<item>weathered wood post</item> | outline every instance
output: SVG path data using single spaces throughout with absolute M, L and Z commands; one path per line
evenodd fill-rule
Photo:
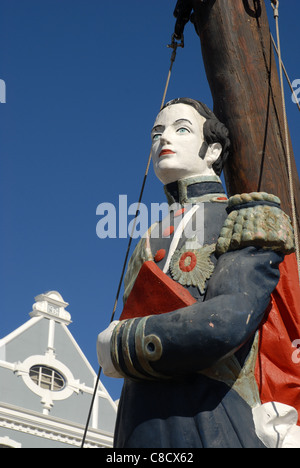
M 281 200 L 283 209 L 291 216 L 291 208 L 286 157 L 281 92 L 277 68 L 271 40 L 266 8 L 263 0 L 191 0 L 194 11 L 194 21 L 200 40 L 207 77 L 211 90 L 214 103 L 214 111 L 218 118 L 226 124 L 229 129 L 233 146 L 232 155 L 224 171 L 226 184 L 229 195 L 246 192 L 263 191 L 276 194 Z M 300 230 L 300 185 L 291 144 L 291 152 L 295 198 L 298 226 Z

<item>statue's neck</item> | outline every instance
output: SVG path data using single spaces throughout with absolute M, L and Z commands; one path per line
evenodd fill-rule
M 225 191 L 219 177 L 215 175 L 210 176 L 195 176 L 179 180 L 168 184 L 164 186 L 165 194 L 166 194 L 169 205 L 176 203 L 184 204 L 191 203 L 198 203 L 211 200 L 212 198 L 219 197 L 225 197 Z

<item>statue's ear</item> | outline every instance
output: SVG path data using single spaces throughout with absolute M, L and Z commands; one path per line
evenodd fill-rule
M 209 168 L 212 168 L 213 164 L 217 161 L 220 156 L 222 152 L 222 145 L 219 143 L 214 143 L 209 145 L 206 154 L 205 159 Z

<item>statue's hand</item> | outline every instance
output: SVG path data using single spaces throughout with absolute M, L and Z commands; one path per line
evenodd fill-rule
M 111 339 L 114 328 L 118 325 L 119 321 L 114 321 L 110 323 L 109 327 L 98 335 L 97 344 L 97 351 L 98 361 L 103 370 L 104 374 L 109 377 L 120 378 L 124 377 L 115 369 L 111 357 L 110 349 L 111 343 Z

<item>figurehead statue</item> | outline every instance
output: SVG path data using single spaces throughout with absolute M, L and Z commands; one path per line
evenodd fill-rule
M 259 330 L 265 318 L 271 295 L 280 280 L 279 267 L 285 256 L 293 251 L 293 234 L 289 219 L 280 208 L 280 201 L 276 196 L 265 193 L 257 193 L 236 195 L 228 200 L 219 176 L 230 150 L 228 130 L 204 104 L 188 98 L 171 100 L 159 113 L 152 129 L 152 160 L 155 173 L 164 186 L 170 210 L 166 225 L 164 220 L 152 226 L 138 244 L 129 262 L 124 284 L 124 308 L 119 320 L 113 322 L 98 338 L 98 358 L 105 374 L 117 378 L 125 378 L 119 406 L 115 437 L 115 448 L 261 448 L 267 446 L 263 424 L 258 423 L 262 418 L 256 408 L 262 408 L 259 391 L 254 372 L 258 354 Z M 184 227 L 192 225 L 196 214 L 200 219 L 190 237 Z

